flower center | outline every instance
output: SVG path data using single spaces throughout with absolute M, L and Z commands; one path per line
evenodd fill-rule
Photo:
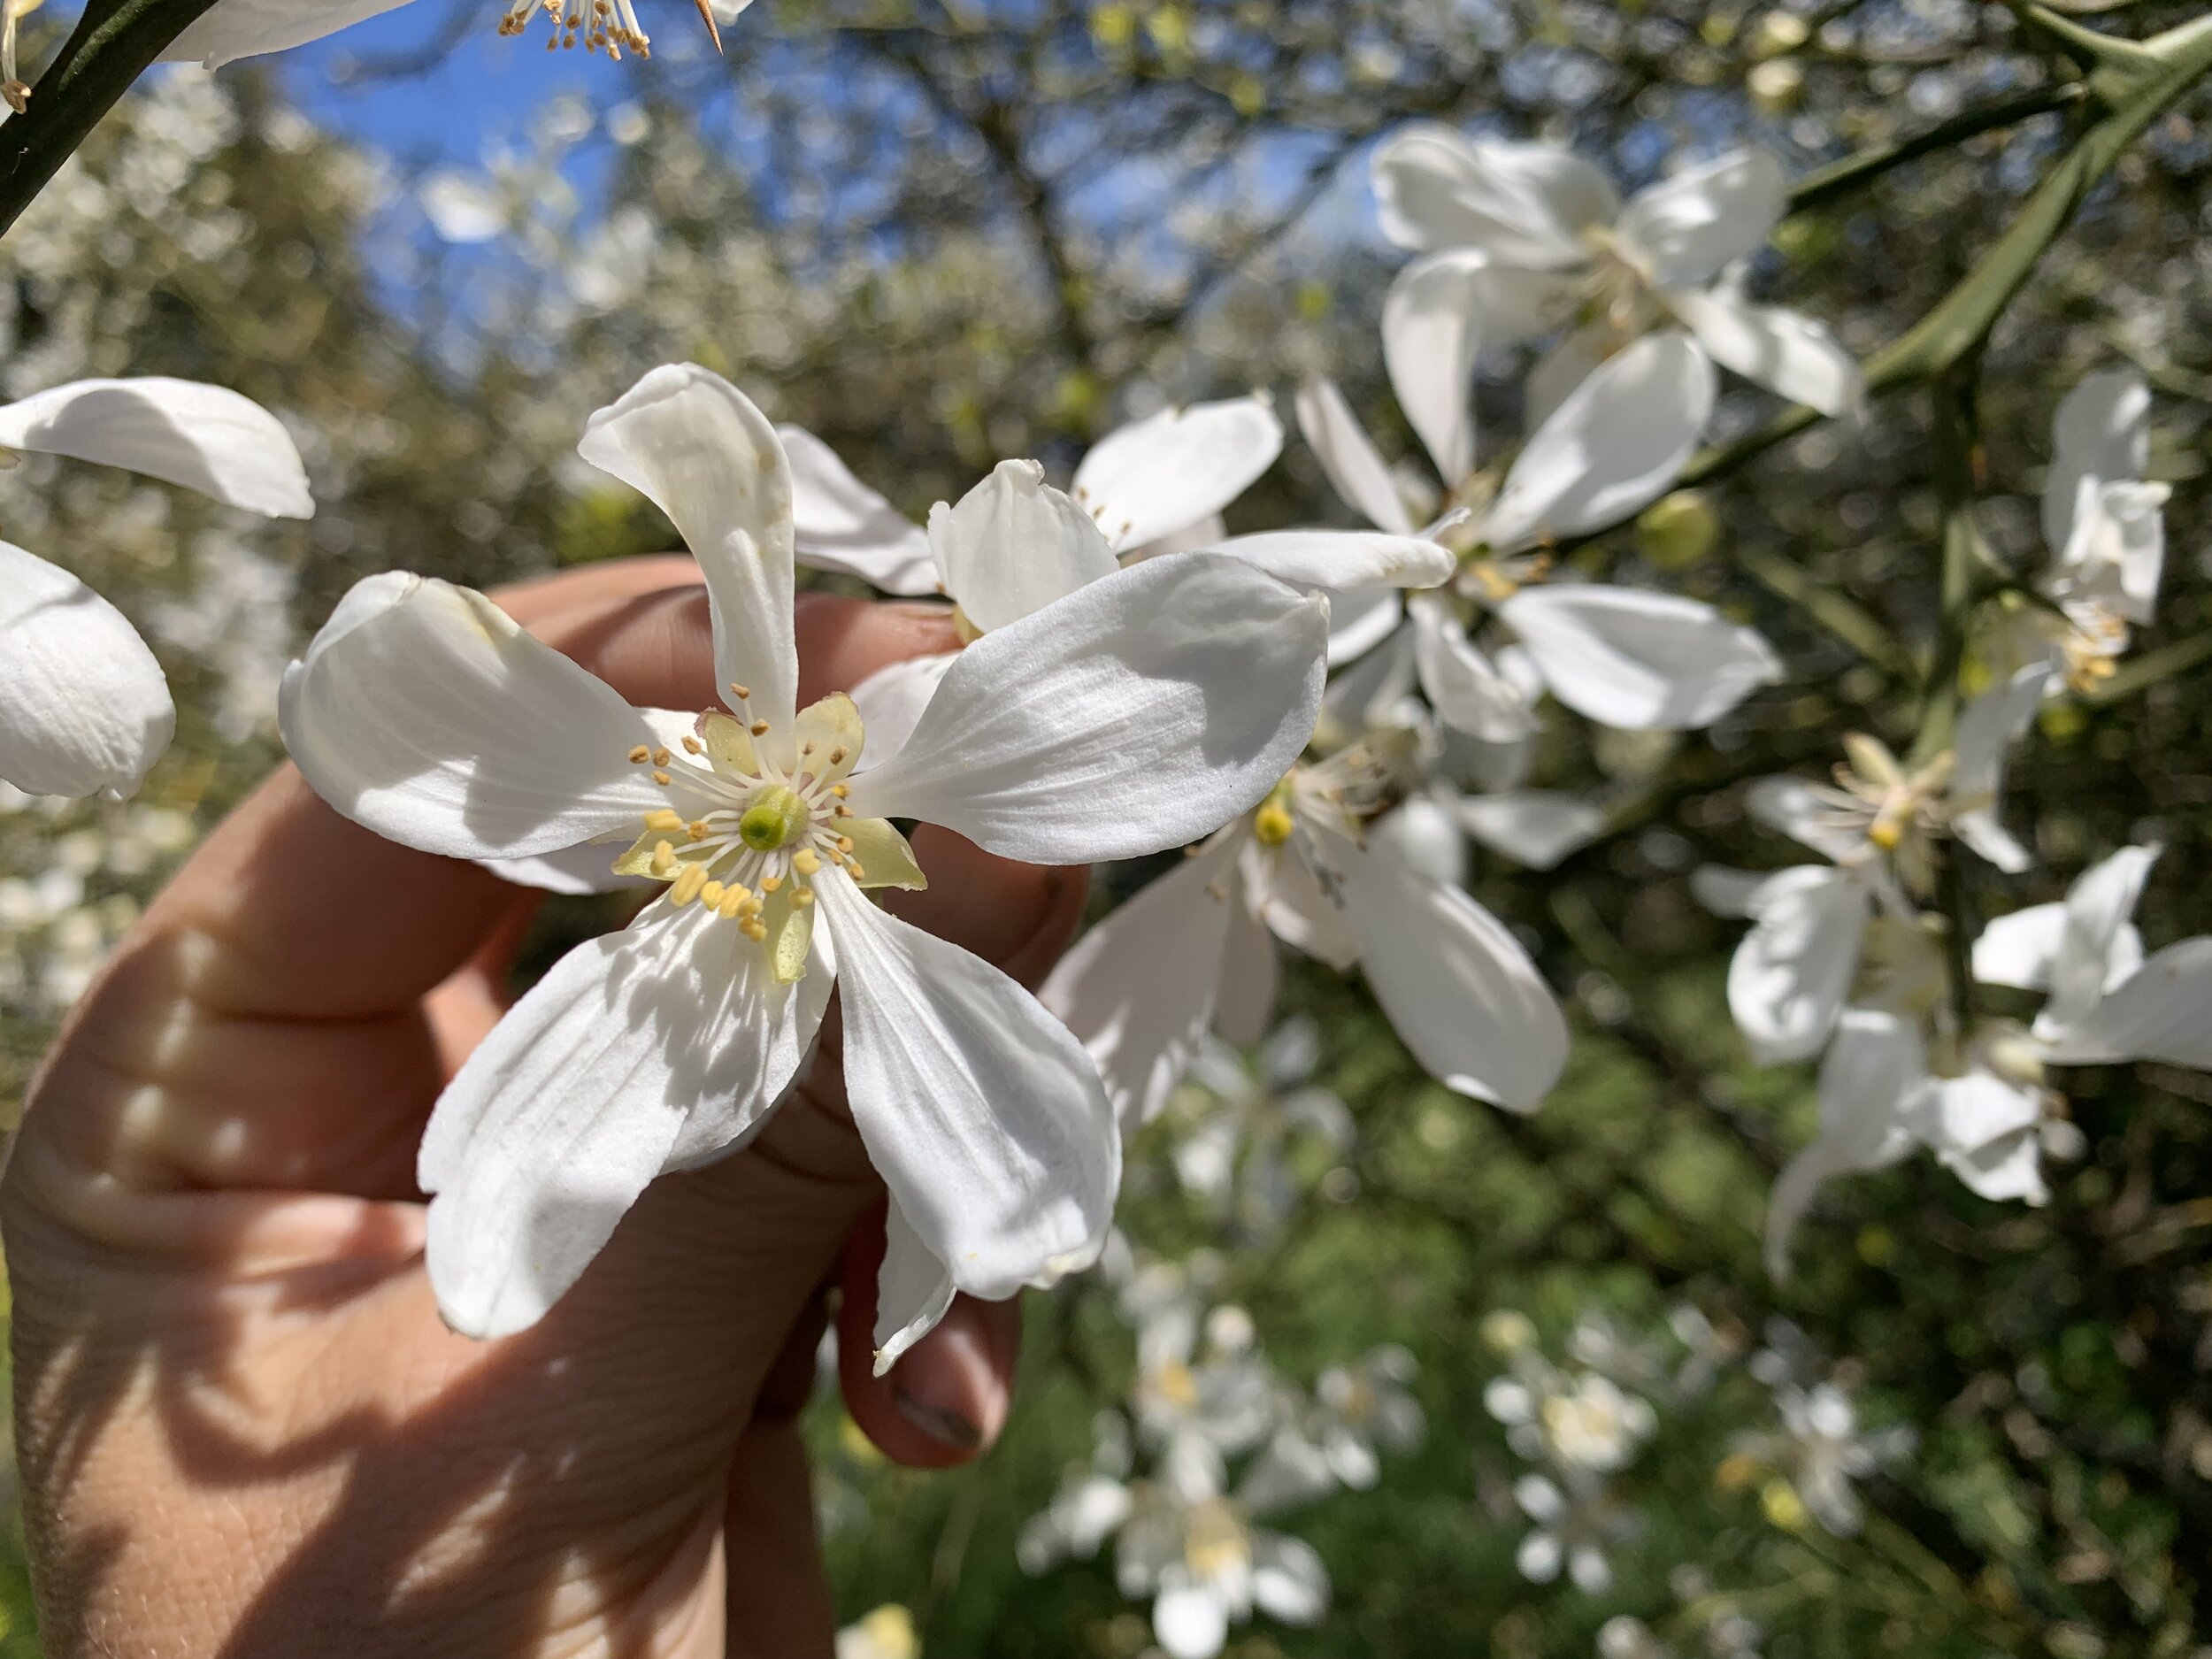
M 799 837 L 810 826 L 813 815 L 807 803 L 794 790 L 785 785 L 771 784 L 757 793 L 738 820 L 737 832 L 741 841 L 757 852 L 778 850 Z
M 605 50 L 611 61 L 619 61 L 625 47 L 642 57 L 649 57 L 649 39 L 641 27 L 631 0 L 512 0 L 497 26 L 502 36 L 524 34 L 532 18 L 541 11 L 552 22 L 547 49 L 573 48 L 581 37 L 588 51 Z

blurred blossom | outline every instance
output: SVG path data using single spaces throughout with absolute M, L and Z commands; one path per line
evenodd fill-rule
M 1570 1581 L 1586 1594 L 1603 1594 L 1613 1584 L 1613 1571 L 1606 1551 L 1637 1535 L 1637 1517 L 1615 1500 L 1594 1474 L 1580 1471 L 1563 1474 L 1559 1482 L 1541 1474 L 1525 1474 L 1514 1484 L 1514 1499 L 1532 1525 L 1517 1550 L 1517 1565 L 1525 1578 L 1536 1584 L 1552 1584 L 1564 1569 Z

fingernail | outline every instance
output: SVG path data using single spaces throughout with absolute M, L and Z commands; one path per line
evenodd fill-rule
M 1009 1406 L 1005 1389 L 979 1333 L 956 1323 L 941 1326 L 901 1360 L 894 1372 L 894 1403 L 910 1423 L 933 1438 L 964 1451 L 977 1450 L 996 1437 Z

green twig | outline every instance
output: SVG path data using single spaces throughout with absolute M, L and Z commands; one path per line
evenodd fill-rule
M 0 234 L 4 233 L 124 92 L 188 27 L 211 7 L 214 0 L 90 0 L 77 26 L 31 91 L 28 110 L 0 125 Z
M 2076 80 L 2042 88 L 1962 113 L 1915 135 L 1866 149 L 1804 175 L 1789 194 L 1789 211 L 1793 213 L 1821 207 L 1883 174 L 1927 155 L 1947 150 L 1978 135 L 2083 102 L 2089 96 L 2086 83 Z
M 2094 704 L 2108 703 L 2133 694 L 2160 681 L 2181 675 L 2212 659 L 2212 628 L 2183 641 L 2159 649 L 2124 666 L 2085 695 L 2085 700 Z

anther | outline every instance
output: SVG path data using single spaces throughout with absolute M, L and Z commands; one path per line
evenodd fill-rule
M 849 818 L 854 816 L 853 810 L 841 801 L 833 807 L 833 816 L 839 818 Z
M 795 890 L 791 902 L 794 907 L 803 909 L 812 904 L 815 901 L 815 894 L 812 888 L 802 887 Z
M 671 775 L 667 771 L 656 769 L 651 774 L 653 780 L 658 785 L 665 787 L 669 785 L 672 780 Z
M 685 827 L 689 840 L 695 843 L 706 840 L 710 833 L 710 825 L 703 819 L 693 821 Z
M 648 746 L 641 744 L 631 749 L 628 752 L 628 760 L 634 764 L 645 764 L 651 755 Z
M 703 751 L 703 746 L 695 736 L 687 735 L 682 738 L 682 746 L 687 753 L 695 757 L 701 755 Z
M 811 848 L 799 849 L 793 856 L 791 862 L 793 870 L 802 876 L 811 877 L 818 873 L 821 867 L 821 860 Z
M 708 878 L 704 865 L 695 863 L 687 864 L 673 881 L 669 893 L 670 901 L 679 907 L 687 905 L 698 897 Z
M 724 919 L 737 919 L 745 902 L 750 895 L 749 890 L 740 885 L 732 885 L 725 889 L 716 905 L 717 914 Z
M 829 793 L 841 801 L 849 795 L 849 786 L 843 783 L 840 783 L 832 787 Z
M 708 879 L 699 889 L 699 899 L 703 907 L 718 910 L 726 897 L 726 890 L 721 882 Z
M 652 874 L 657 877 L 667 878 L 673 869 L 675 861 L 672 845 L 667 840 L 657 842 L 651 856 L 649 867 Z
M 832 749 L 828 758 L 831 764 L 842 764 L 847 758 L 848 751 L 844 746 L 839 745 Z
M 836 843 L 840 854 L 850 855 L 854 852 L 856 844 L 853 839 L 849 836 L 840 836 Z
M 769 723 L 764 719 L 756 719 L 749 726 L 750 733 L 756 737 L 766 734 L 770 728 Z
M 783 884 L 783 879 L 780 875 L 770 873 L 761 877 L 759 886 L 763 893 L 772 894 L 780 890 Z
M 730 682 L 730 690 L 738 700 L 744 701 L 749 698 L 749 688 L 743 685 L 736 682 Z
M 672 760 L 671 751 L 664 747 L 657 747 L 651 752 L 650 757 L 655 766 L 666 767 Z
M 647 829 L 665 833 L 672 833 L 685 827 L 684 820 L 673 810 L 663 808 L 644 814 L 644 823 Z

